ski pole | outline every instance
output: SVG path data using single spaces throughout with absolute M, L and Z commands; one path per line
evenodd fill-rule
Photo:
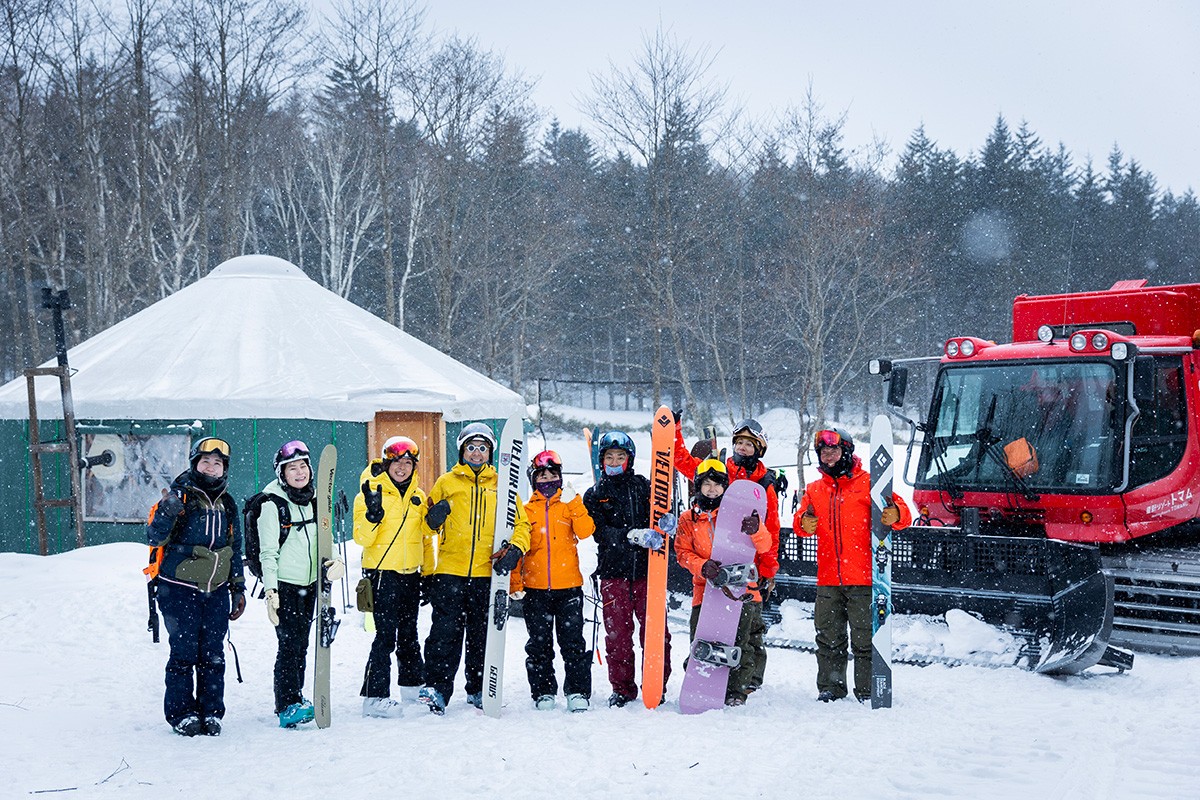
M 334 511 L 337 518 L 337 525 L 343 564 L 348 564 L 348 555 L 345 534 L 345 519 L 349 504 L 344 490 L 339 489 Z M 342 576 L 342 584 L 344 603 L 344 611 L 350 611 L 348 580 L 348 572 Z

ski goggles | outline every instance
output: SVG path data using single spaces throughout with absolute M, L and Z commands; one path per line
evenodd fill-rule
M 838 431 L 826 429 L 816 432 L 814 439 L 814 447 L 818 449 L 825 447 L 845 447 L 845 441 L 843 437 Z
M 531 462 L 530 469 L 535 472 L 545 469 L 557 470 L 561 472 L 562 466 L 562 460 L 557 452 L 551 450 L 547 450 L 535 455 Z
M 419 457 L 419 448 L 416 442 L 406 437 L 397 437 L 389 440 L 384 446 L 382 455 L 385 460 L 394 460 L 403 457 L 407 457 L 416 462 Z
M 231 453 L 230 445 L 225 441 L 221 439 L 213 437 L 209 437 L 199 441 L 195 446 L 195 454 L 200 455 L 218 453 L 228 458 Z
M 303 441 L 297 440 L 287 442 L 278 450 L 281 458 L 281 463 L 285 460 L 297 460 L 301 458 L 308 458 L 310 453 L 308 446 Z

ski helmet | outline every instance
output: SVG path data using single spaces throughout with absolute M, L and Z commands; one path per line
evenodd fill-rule
M 407 436 L 394 436 L 387 439 L 382 448 L 381 455 L 385 465 L 402 457 L 407 457 L 415 463 L 419 462 L 419 448 L 416 442 Z
M 852 437 L 845 430 L 835 427 L 829 427 L 818 431 L 814 436 L 814 451 L 818 459 L 818 467 L 820 471 L 833 477 L 837 477 L 849 474 L 853 461 L 854 443 Z M 820 459 L 822 449 L 829 447 L 840 447 L 842 452 L 838 461 L 833 466 L 826 466 Z
M 636 454 L 636 448 L 631 438 L 622 431 L 615 430 L 604 433 L 600 438 L 598 444 L 599 457 L 602 462 L 606 452 L 610 449 L 619 449 L 625 451 L 629 457 L 623 471 L 628 472 L 632 469 Z
M 229 466 L 231 449 L 229 444 L 220 438 L 212 437 L 205 437 L 196 441 L 192 446 L 189 456 L 190 467 L 194 470 L 201 457 L 206 454 L 214 453 L 219 454 L 227 472 Z
M 711 512 L 720 506 L 724 492 L 714 497 L 707 496 L 701 489 L 701 481 L 708 481 L 718 484 L 724 488 L 728 488 L 728 472 L 725 464 L 716 458 L 708 458 L 697 464 L 694 480 L 694 491 L 693 502 L 702 511 Z
M 463 427 L 458 436 L 456 444 L 458 452 L 459 463 L 466 463 L 463 457 L 464 447 L 471 439 L 482 439 L 490 446 L 490 455 L 495 453 L 497 445 L 494 433 L 487 424 L 480 422 L 473 422 Z
M 760 424 L 754 418 L 747 418 L 734 426 L 731 437 L 735 440 L 740 437 L 750 438 L 754 443 L 755 453 L 757 457 L 761 458 L 767 450 L 768 444 L 768 438 Z
M 527 470 L 527 474 L 530 484 L 535 485 L 534 476 L 539 472 L 543 470 L 549 470 L 554 473 L 561 479 L 562 475 L 562 460 L 557 452 L 550 450 L 546 450 L 539 453 L 533 457 Z
M 288 442 L 279 448 L 274 458 L 274 472 L 281 483 L 285 483 L 283 475 L 283 469 L 286 464 L 298 461 L 304 461 L 309 465 L 310 473 L 312 468 L 309 449 L 303 441 L 295 440 Z

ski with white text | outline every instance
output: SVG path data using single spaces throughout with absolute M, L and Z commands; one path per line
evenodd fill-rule
M 891 501 L 893 492 L 893 433 L 889 419 L 884 414 L 874 417 L 871 429 L 870 448 L 870 493 L 873 506 L 871 531 L 872 571 L 872 655 L 871 702 L 872 708 L 889 708 L 892 704 L 892 638 L 891 634 L 892 592 L 891 576 L 892 558 L 892 528 L 882 523 L 882 512 Z
M 504 423 L 498 447 L 496 507 L 492 552 L 497 554 L 512 541 L 519 502 L 518 489 L 524 461 L 524 433 L 522 417 L 514 415 Z M 484 714 L 493 717 L 499 717 L 502 705 L 504 656 L 506 629 L 509 613 L 509 575 L 492 571 L 489 595 L 488 628 L 485 651 L 482 701 Z

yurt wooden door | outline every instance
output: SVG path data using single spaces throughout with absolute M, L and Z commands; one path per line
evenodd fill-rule
M 442 473 L 444 438 L 441 414 L 429 412 L 377 412 L 373 420 L 368 426 L 368 456 L 373 460 L 380 457 L 383 443 L 390 437 L 401 435 L 413 439 L 420 448 L 418 475 L 421 488 L 427 492 L 431 489 L 435 480 Z

